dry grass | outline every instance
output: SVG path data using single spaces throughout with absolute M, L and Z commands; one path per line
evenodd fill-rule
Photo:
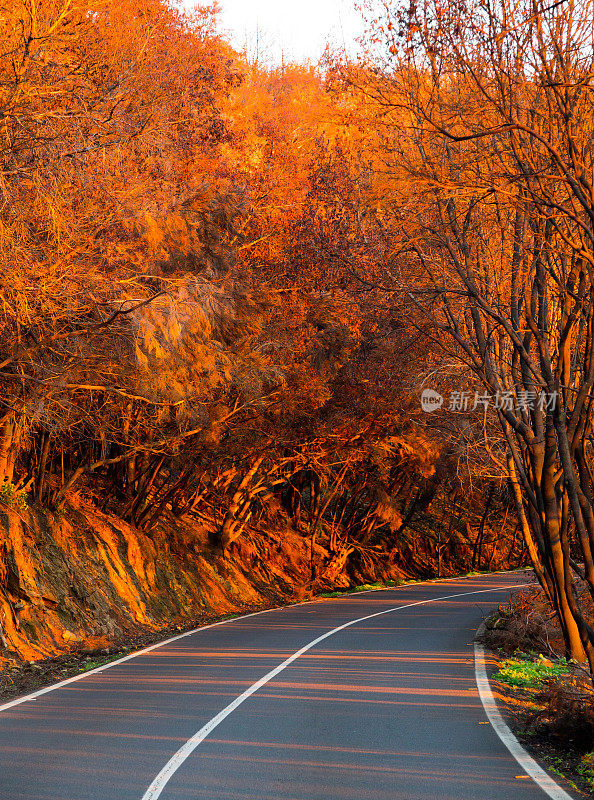
M 587 753 L 594 750 L 594 689 L 588 676 L 577 674 L 571 676 L 553 679 L 548 682 L 538 697 L 544 708 L 534 715 L 534 727 L 540 735 L 544 735 L 565 748 L 570 748 L 581 753 Z
M 516 593 L 509 605 L 500 605 L 497 615 L 488 620 L 485 641 L 490 648 L 506 655 L 512 655 L 518 652 L 527 653 L 542 653 L 548 656 L 561 657 L 564 653 L 563 638 L 554 613 L 540 588 L 532 588 Z

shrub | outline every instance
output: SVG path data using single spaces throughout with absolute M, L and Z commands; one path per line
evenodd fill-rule
M 594 789 L 594 751 L 586 754 L 582 759 L 576 771 L 583 777 L 590 787 Z
M 594 768 L 593 756 L 591 752 L 594 748 L 594 691 L 591 684 L 585 676 L 572 676 L 552 681 L 546 686 L 540 698 L 546 708 L 540 715 L 540 723 L 542 731 L 558 740 L 565 746 L 570 746 L 582 753 L 590 753 L 584 767 Z

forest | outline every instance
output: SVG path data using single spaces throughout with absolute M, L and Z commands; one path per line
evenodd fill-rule
M 567 655 L 594 668 L 594 430 L 594 3 L 482 0 L 371 3 L 365 45 L 358 60 L 328 49 L 319 65 L 268 65 L 233 50 L 220 31 L 216 4 L 185 11 L 162 0 L 16 0 L 0 11 L 0 505 L 30 525 L 33 519 L 60 520 L 80 503 L 158 539 L 182 525 L 203 532 L 205 549 L 226 560 L 278 559 L 283 539 L 301 542 L 306 558 L 301 589 L 310 592 L 390 578 L 431 577 L 531 566 L 558 617 Z M 11 609 L 24 598 L 16 591 L 8 536 L 0 532 L 0 593 Z

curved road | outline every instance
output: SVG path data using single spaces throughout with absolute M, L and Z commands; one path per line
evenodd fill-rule
M 508 587 L 527 582 L 530 574 L 516 573 L 420 584 L 299 605 L 240 618 L 194 632 L 29 700 L 0 707 L 0 799 L 5 800 L 243 800 L 543 800 L 545 794 L 532 780 L 516 778 L 523 773 L 486 721 L 474 680 L 473 635 L 486 612 L 509 595 Z M 225 717 L 209 733 L 185 744 L 218 715 Z M 288 659 L 290 663 L 256 690 L 252 686 Z M 226 715 L 220 713 L 245 693 L 249 696 Z M 324 638 L 291 661 L 295 653 L 320 637 Z M 167 764 L 165 778 L 154 781 Z

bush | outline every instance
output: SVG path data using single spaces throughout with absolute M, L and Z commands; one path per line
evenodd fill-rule
M 573 676 L 549 682 L 540 698 L 546 708 L 540 715 L 540 727 L 543 732 L 560 741 L 563 746 L 570 746 L 580 752 L 589 754 L 584 768 L 594 769 L 593 755 L 590 751 L 594 750 L 594 691 L 591 684 L 586 677 Z
M 499 613 L 486 622 L 487 628 L 484 639 L 487 646 L 511 657 L 518 651 L 525 653 L 537 652 L 562 654 L 564 647 L 563 640 L 553 611 L 548 604 L 540 588 L 532 588 L 515 594 L 510 604 L 506 606 L 499 606 Z
M 594 751 L 586 754 L 582 759 L 580 764 L 577 769 L 578 773 L 582 776 L 591 788 L 594 789 Z

